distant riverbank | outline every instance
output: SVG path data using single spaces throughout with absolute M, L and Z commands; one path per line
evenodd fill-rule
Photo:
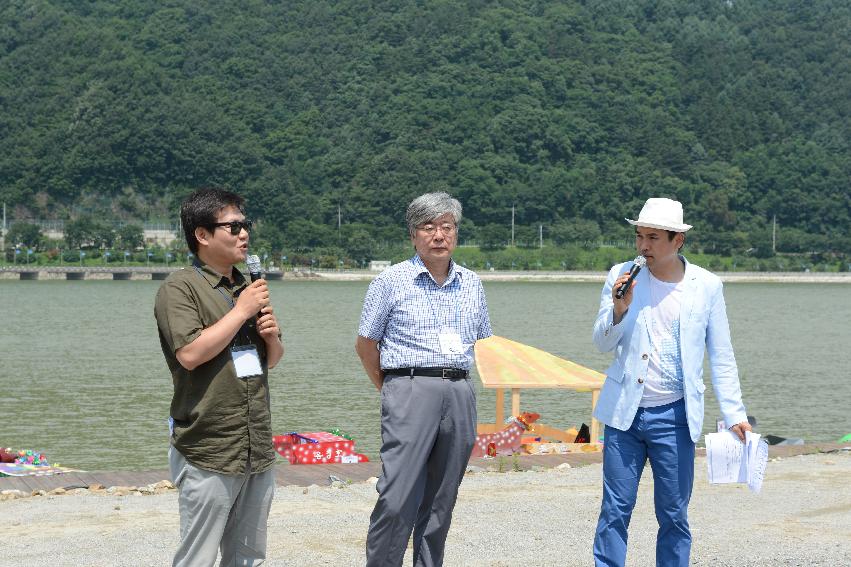
M 725 282 L 746 283 L 851 283 L 851 272 L 718 272 L 719 277 Z M 576 271 L 477 271 L 483 281 L 504 281 L 508 282 L 523 281 L 585 282 L 602 283 L 606 276 L 606 272 Z M 329 281 L 371 281 L 379 272 L 352 270 L 350 271 L 315 271 L 311 273 L 313 279 Z M 288 271 L 283 278 L 288 280 L 294 275 Z M 304 277 L 308 273 L 302 273 L 295 277 Z
M 160 267 L 155 269 L 137 268 L 94 268 L 90 270 L 73 268 L 73 278 L 59 268 L 49 269 L 35 266 L 28 269 L 19 267 L 14 271 L 8 267 L 0 268 L 0 280 L 10 280 L 25 279 L 20 272 L 36 274 L 38 280 L 70 279 L 100 280 L 117 279 L 138 280 L 163 279 L 167 273 L 181 268 L 168 269 Z M 716 272 L 724 283 L 851 283 L 851 272 Z M 601 283 L 605 280 L 606 272 L 584 271 L 476 271 L 483 281 L 524 282 L 564 282 Z M 381 272 L 368 270 L 320 270 L 296 269 L 283 272 L 283 279 L 305 281 L 371 281 Z M 127 275 L 121 278 L 115 277 L 114 272 Z M 279 277 L 273 279 L 280 279 L 281 272 L 271 272 Z

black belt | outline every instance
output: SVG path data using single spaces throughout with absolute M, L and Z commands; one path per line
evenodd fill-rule
M 466 379 L 469 374 L 467 370 L 452 368 L 429 367 L 427 368 L 405 368 L 383 369 L 385 375 L 414 376 L 437 377 L 459 379 Z

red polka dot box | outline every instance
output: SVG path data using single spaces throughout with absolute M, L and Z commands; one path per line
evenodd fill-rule
M 366 462 L 370 461 L 365 455 L 354 452 L 354 442 L 341 436 L 326 432 L 320 432 L 294 433 L 273 436 L 274 449 L 292 464 L 340 464 Z

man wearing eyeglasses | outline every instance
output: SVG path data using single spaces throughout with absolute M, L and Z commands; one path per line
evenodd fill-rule
M 367 566 L 400 566 L 412 531 L 414 566 L 438 566 L 443 564 L 444 547 L 456 498 L 476 436 L 476 394 L 469 377 L 475 341 L 492 335 L 484 291 L 477 275 L 451 261 L 462 211 L 460 203 L 445 193 L 427 193 L 410 203 L 405 217 L 416 256 L 381 273 L 368 287 L 355 348 L 372 383 L 381 392 L 382 438 L 382 475 L 377 485 L 379 496 L 371 517 L 366 546 Z
M 284 356 L 280 332 L 270 301 L 268 286 L 263 278 L 249 284 L 236 266 L 246 259 L 251 223 L 245 220 L 242 197 L 219 189 L 200 189 L 188 197 L 181 206 L 181 219 L 187 243 L 197 258 L 192 267 L 172 273 L 161 286 L 156 297 L 155 312 L 162 350 L 172 376 L 174 390 L 170 411 L 171 446 L 168 453 L 171 477 L 179 492 L 180 542 L 173 561 L 174 566 L 213 566 L 220 550 L 222 565 L 259 565 L 265 560 L 267 519 L 274 490 L 274 454 L 269 403 L 268 371 Z

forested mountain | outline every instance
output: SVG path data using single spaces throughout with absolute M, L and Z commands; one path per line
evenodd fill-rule
M 672 196 L 686 203 L 688 221 L 698 226 L 690 240 L 715 251 L 769 250 L 773 217 L 780 228 L 778 251 L 851 251 L 851 4 L 846 0 L 642 0 L 366 1 L 6 0 L 0 8 L 0 199 L 13 207 L 15 218 L 72 218 L 84 213 L 131 220 L 175 218 L 178 201 L 191 189 L 206 185 L 227 186 L 248 196 L 250 215 L 263 221 L 262 235 L 274 245 L 313 246 L 337 242 L 338 206 L 347 242 L 403 238 L 403 208 L 412 197 L 427 190 L 447 189 L 465 204 L 464 237 L 482 241 L 504 238 L 514 204 L 519 238 L 536 237 L 539 223 L 554 242 L 629 236 L 623 216 L 636 214 L 647 196 Z

